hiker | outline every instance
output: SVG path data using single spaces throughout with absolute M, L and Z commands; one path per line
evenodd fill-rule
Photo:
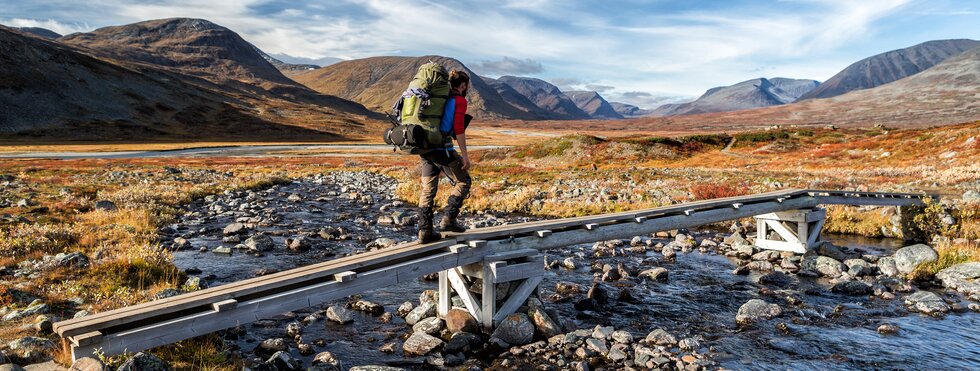
M 419 208 L 418 243 L 428 243 L 440 239 L 441 235 L 433 230 L 434 207 L 434 199 L 437 193 L 440 176 L 445 174 L 453 185 L 453 190 L 447 201 L 439 227 L 440 231 L 465 232 L 465 228 L 456 221 L 464 200 L 468 197 L 472 181 L 468 171 L 470 166 L 465 133 L 466 125 L 471 117 L 466 114 L 467 106 L 466 95 L 470 85 L 470 78 L 465 71 L 453 70 L 449 75 L 450 93 L 441 120 L 441 127 L 452 127 L 451 135 L 445 136 L 442 147 L 420 154 L 421 190 Z M 459 153 L 454 149 L 451 137 L 456 139 L 459 146 Z

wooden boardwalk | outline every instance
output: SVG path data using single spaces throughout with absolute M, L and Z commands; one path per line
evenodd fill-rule
M 826 204 L 901 206 L 922 204 L 925 195 L 792 189 L 761 194 L 693 202 L 642 210 L 581 217 L 540 221 L 469 230 L 463 233 L 449 235 L 441 241 L 423 245 L 411 243 L 359 254 L 119 309 L 54 323 L 54 330 L 68 342 L 75 358 L 93 355 L 97 350 L 107 355 L 135 352 L 272 317 L 289 311 L 310 307 L 367 291 L 411 281 L 428 274 L 451 271 L 509 251 L 543 250 L 570 245 L 618 239 L 790 210 L 807 210 Z

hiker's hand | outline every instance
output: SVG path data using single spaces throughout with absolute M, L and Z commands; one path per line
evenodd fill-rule
M 468 170 L 470 167 L 470 161 L 467 156 L 462 158 L 462 162 L 461 169 L 464 170 Z

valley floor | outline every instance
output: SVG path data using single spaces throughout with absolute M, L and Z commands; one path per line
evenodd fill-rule
M 914 239 L 933 243 L 941 258 L 913 274 L 913 279 L 929 281 L 937 271 L 965 261 L 980 261 L 980 122 L 936 128 L 895 130 L 884 127 L 834 129 L 780 129 L 732 134 L 594 136 L 496 127 L 473 132 L 474 144 L 500 146 L 474 152 L 474 189 L 466 205 L 467 213 L 490 211 L 542 217 L 559 217 L 618 211 L 787 188 L 813 188 L 940 193 L 943 199 L 922 210 L 897 210 L 893 208 L 830 208 L 827 232 Z M 410 204 L 418 197 L 417 159 L 411 156 L 360 154 L 356 156 L 314 150 L 277 152 L 277 157 L 193 157 L 118 159 L 5 159 L 0 162 L 0 303 L 5 320 L 0 323 L 2 344 L 29 337 L 59 341 L 44 323 L 82 311 L 99 311 L 146 301 L 167 290 L 186 289 L 187 273 L 175 266 L 170 240 L 162 240 L 160 231 L 180 219 L 191 202 L 230 191 L 253 190 L 338 171 L 367 171 L 399 179 L 394 195 Z M 174 365 L 190 368 L 232 369 L 219 341 L 210 336 L 173 347 L 165 358 Z M 178 149 L 224 145 L 228 143 L 94 144 L 0 146 L 0 152 L 93 152 Z M 40 341 L 34 352 L 4 349 L 5 358 L 25 363 L 50 359 L 67 362 L 65 353 Z

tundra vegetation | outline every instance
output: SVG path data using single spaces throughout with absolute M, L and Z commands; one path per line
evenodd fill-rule
M 933 241 L 940 258 L 913 271 L 915 279 L 927 280 L 942 268 L 968 261 L 980 261 L 980 197 L 976 196 L 980 174 L 980 122 L 938 128 L 891 130 L 885 127 L 842 130 L 815 128 L 669 137 L 637 136 L 603 138 L 586 135 L 568 135 L 521 146 L 480 151 L 474 154 L 474 188 L 465 210 L 472 213 L 490 210 L 548 217 L 565 217 L 660 206 L 680 202 L 725 197 L 791 188 L 812 188 L 933 193 L 943 196 L 922 208 L 901 210 L 888 207 L 829 207 L 826 232 Z M 418 175 L 413 156 L 314 157 L 298 155 L 281 158 L 244 158 L 104 160 L 6 160 L 0 163 L 0 303 L 4 313 L 23 308 L 35 298 L 50 306 L 50 314 L 59 318 L 73 317 L 77 302 L 87 311 L 102 311 L 151 300 L 165 290 L 182 290 L 186 276 L 173 263 L 157 232 L 182 213 L 182 206 L 195 199 L 231 190 L 256 189 L 306 176 L 339 170 L 360 169 L 386 174 L 401 180 L 396 195 L 411 203 L 418 199 Z M 207 335 L 153 351 L 176 367 L 219 370 L 236 368 L 224 355 L 222 340 Z M 57 335 L 35 332 L 30 326 L 34 316 L 0 322 L 0 344 L 29 335 L 44 336 L 58 344 Z M 51 264 L 53 254 L 83 253 L 85 264 L 61 263 Z M 69 362 L 69 355 L 58 346 L 48 354 L 63 364 Z M 124 357 L 105 360 L 117 365 Z

